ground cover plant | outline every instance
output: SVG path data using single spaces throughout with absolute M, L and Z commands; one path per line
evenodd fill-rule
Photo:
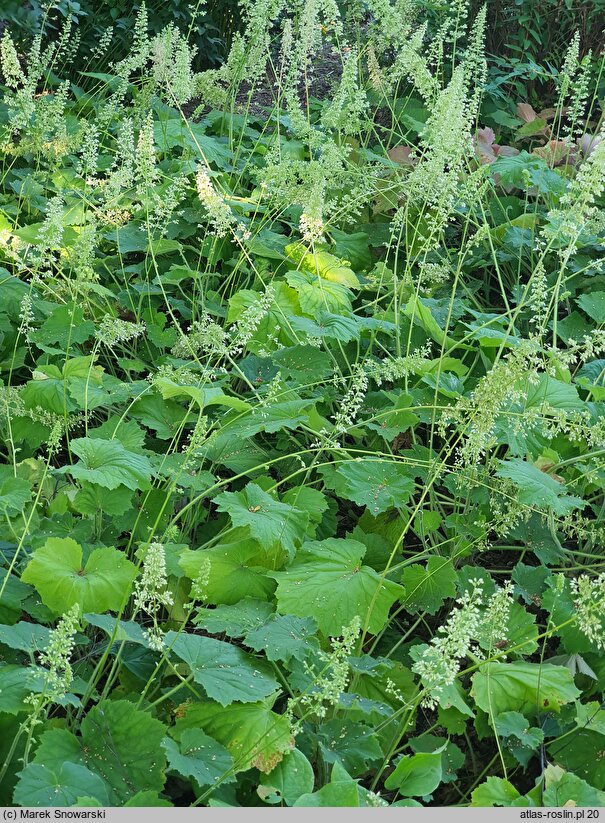
M 110 36 L 82 47 L 75 21 L 40 31 L 24 48 L 7 26 L 0 44 L 0 782 L 0 803 L 18 806 L 601 806 L 605 795 L 605 560 L 605 209 L 602 37 L 574 35 L 557 65 L 494 55 L 484 46 L 489 7 L 400 0 L 262 0 L 244 3 L 225 62 L 199 71 L 194 22 L 153 31 L 141 4 L 127 55 L 113 59 Z

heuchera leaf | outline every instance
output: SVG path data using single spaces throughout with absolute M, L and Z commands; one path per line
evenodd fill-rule
M 206 703 L 196 703 L 183 707 L 176 725 L 176 733 L 189 728 L 200 728 L 211 737 L 226 747 L 233 757 L 235 770 L 239 772 L 254 767 L 265 773 L 270 772 L 294 746 L 294 742 L 287 717 L 273 712 L 267 702 L 245 704 L 237 703 L 224 707 L 217 703 L 210 701 Z
M 318 644 L 317 639 L 313 637 L 316 627 L 315 621 L 311 618 L 302 618 L 289 615 L 277 615 L 272 617 L 263 625 L 254 629 L 245 635 L 244 641 L 247 646 L 259 652 L 263 651 L 269 661 L 281 660 L 287 663 L 293 657 L 302 661 L 311 651 L 318 652 Z
M 287 805 L 292 806 L 304 794 L 312 792 L 314 784 L 314 772 L 311 764 L 303 753 L 297 749 L 292 749 L 270 773 L 261 776 L 260 784 L 257 793 L 269 803 L 278 803 L 283 799 Z
M 44 604 L 57 614 L 64 613 L 77 603 L 82 611 L 93 612 L 118 611 L 127 598 L 132 583 L 137 574 L 137 569 L 122 552 L 110 547 L 94 549 L 84 565 L 82 559 L 82 548 L 73 538 L 48 538 L 42 547 L 36 550 L 22 575 L 22 580 L 35 586 Z
M 165 738 L 162 745 L 167 755 L 169 768 L 185 777 L 192 777 L 199 785 L 214 785 L 216 781 L 226 782 L 235 778 L 229 773 L 233 766 L 233 760 L 226 748 L 199 729 L 187 729 L 182 734 L 178 744 L 170 738 Z
M 336 470 L 336 474 L 344 479 L 344 485 L 339 485 L 338 491 L 346 498 L 352 500 L 360 505 L 366 505 L 373 516 L 392 508 L 400 508 L 408 502 L 414 489 L 414 480 L 406 466 L 390 461 L 367 459 L 359 459 L 345 462 L 339 465 Z
M 442 758 L 441 753 L 422 753 L 402 757 L 395 769 L 385 782 L 385 786 L 389 789 L 396 789 L 405 797 L 423 796 L 430 794 L 438 787 L 442 780 Z
M 72 440 L 69 445 L 73 453 L 81 458 L 79 462 L 62 470 L 67 472 L 77 479 L 86 480 L 109 489 L 116 489 L 121 485 L 134 490 L 145 490 L 151 487 L 150 481 L 153 471 L 151 463 L 145 455 L 127 451 L 119 440 L 104 440 L 86 437 Z
M 348 626 L 355 616 L 359 616 L 363 627 L 367 621 L 367 629 L 374 634 L 380 631 L 386 623 L 390 607 L 403 592 L 402 587 L 381 577 L 375 570 L 361 563 L 367 547 L 355 540 L 330 538 L 323 541 L 313 541 L 306 543 L 298 553 L 294 562 L 283 572 L 267 572 L 278 581 L 277 595 L 278 609 L 281 613 L 314 618 L 324 635 L 340 636 L 344 627 Z
M 457 576 L 450 559 L 439 557 L 430 557 L 427 561 L 426 568 L 419 564 L 414 564 L 405 569 L 402 576 L 402 582 L 405 588 L 406 592 L 402 602 L 406 610 L 412 613 L 420 611 L 425 611 L 430 614 L 436 614 L 446 598 L 455 597 Z
M 20 778 L 14 793 L 14 802 L 20 806 L 31 807 L 59 807 L 72 806 L 78 798 L 83 796 L 95 798 L 102 805 L 109 805 L 107 788 L 101 777 L 84 766 L 65 761 L 54 770 L 41 763 L 30 763 L 20 774 Z
M 13 516 L 22 512 L 24 507 L 30 502 L 32 494 L 30 484 L 25 480 L 15 476 L 11 467 L 4 465 L 0 465 L 0 513 L 9 516 Z
M 574 510 L 585 506 L 585 500 L 567 495 L 565 485 L 526 461 L 516 458 L 508 461 L 502 461 L 496 476 L 511 479 L 519 489 L 517 501 L 529 507 L 550 509 L 556 514 L 561 516 L 569 513 Z
M 520 795 L 516 788 L 508 781 L 497 777 L 491 776 L 482 784 L 475 789 L 471 795 L 471 805 L 474 807 L 491 807 L 498 806 L 507 807 L 511 805 Z
M 293 552 L 297 544 L 299 544 L 306 530 L 308 522 L 308 514 L 290 505 L 281 502 L 254 483 L 249 483 L 241 492 L 224 492 L 213 499 L 219 511 L 229 513 L 234 526 L 247 526 L 250 533 L 262 546 L 267 547 L 274 543 L 281 543 L 288 551 Z
M 571 702 L 579 696 L 580 692 L 574 684 L 572 675 L 567 667 L 525 662 L 489 662 L 482 665 L 478 672 L 473 676 L 471 694 L 479 708 L 494 717 L 504 712 L 520 712 L 527 716 L 534 716 L 538 713 L 559 711 L 561 706 Z
M 360 792 L 356 781 L 349 775 L 341 764 L 337 762 L 333 767 L 330 782 L 323 786 L 315 792 L 300 796 L 293 806 L 314 807 L 360 807 Z
M 182 633 L 168 632 L 165 641 L 170 650 L 190 667 L 195 681 L 201 684 L 209 697 L 224 706 L 236 702 L 251 703 L 268 696 L 278 689 L 278 685 L 266 663 L 256 660 L 234 645 L 211 638 Z
M 266 576 L 265 569 L 260 566 L 259 547 L 255 541 L 249 539 L 221 545 L 210 549 L 194 551 L 187 549 L 182 552 L 179 559 L 179 564 L 189 579 L 195 580 L 203 567 L 208 571 L 208 582 L 205 589 L 206 599 L 209 604 L 221 604 L 234 605 L 247 596 L 263 600 L 268 598 L 275 589 L 275 582 Z
M 545 769 L 545 781 L 546 787 L 543 793 L 543 803 L 545 807 L 555 807 L 562 808 L 566 806 L 589 807 L 602 808 L 605 804 L 605 793 L 595 788 L 581 778 L 572 773 L 566 772 L 551 764 Z
M 146 712 L 137 709 L 133 703 L 125 700 L 103 700 L 91 709 L 82 722 L 81 729 L 82 756 L 87 766 L 101 776 L 108 783 L 111 805 L 120 805 L 141 790 L 162 790 L 164 783 L 165 756 L 161 744 L 166 732 L 165 725 Z
M 20 665 L 10 663 L 6 664 L 2 663 L 0 667 L 0 712 L 5 712 L 11 714 L 17 714 L 26 708 L 25 699 L 33 692 L 40 692 L 44 686 L 43 675 L 43 670 L 37 667 L 31 667 L 25 668 Z
M 65 761 L 83 766 L 101 777 L 107 787 L 109 802 L 103 805 L 124 805 L 141 791 L 161 791 L 164 783 L 165 758 L 161 743 L 166 733 L 165 726 L 146 712 L 138 710 L 132 702 L 123 700 L 104 700 L 91 709 L 82 722 L 80 738 L 65 729 L 52 729 L 42 733 L 34 758 L 35 763 L 43 765 L 55 773 Z

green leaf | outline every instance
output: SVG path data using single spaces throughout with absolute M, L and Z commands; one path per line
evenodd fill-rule
M 30 484 L 25 480 L 19 477 L 15 477 L 11 467 L 6 465 L 0 465 L 0 513 L 6 516 L 10 517 L 21 513 L 26 505 L 30 502 L 32 494 Z
M 132 507 L 133 491 L 119 485 L 116 489 L 110 489 L 85 481 L 81 481 L 81 488 L 77 491 L 73 503 L 75 510 L 83 514 L 94 515 L 101 511 L 111 516 L 117 517 L 122 515 Z
M 59 615 L 78 603 L 81 611 L 98 612 L 119 610 L 128 597 L 131 585 L 137 574 L 137 569 L 123 553 L 113 548 L 99 548 L 92 551 L 86 563 L 82 563 L 82 548 L 74 539 L 50 537 L 42 547 L 36 550 L 22 575 L 22 580 L 35 586 L 44 604 Z
M 182 633 L 168 632 L 165 639 L 169 649 L 188 665 L 192 671 L 195 682 L 200 683 L 210 698 L 224 706 L 235 702 L 252 703 L 268 696 L 278 689 L 278 683 L 272 676 L 271 671 L 266 664 L 247 655 L 239 648 L 228 643 L 206 637 Z
M 305 315 L 315 317 L 317 313 L 325 310 L 338 314 L 346 313 L 348 315 L 351 311 L 351 293 L 348 287 L 335 282 L 324 280 L 319 280 L 316 274 L 312 274 L 307 271 L 291 271 L 286 274 L 286 282 L 295 289 L 298 296 L 301 312 Z
M 552 576 L 552 572 L 547 568 L 543 566 L 529 566 L 519 561 L 514 568 L 512 574 L 512 579 L 516 585 L 515 590 L 523 599 L 528 604 L 539 602 L 545 588 L 547 579 Z
M 347 317 L 341 314 L 333 314 L 324 310 L 318 310 L 315 315 L 315 320 L 306 317 L 290 316 L 288 320 L 293 329 L 304 333 L 312 337 L 336 339 L 345 342 L 359 339 L 360 329 L 354 317 Z
M 182 245 L 177 241 L 162 237 L 156 239 L 152 238 L 145 225 L 140 222 L 131 221 L 123 226 L 119 226 L 113 230 L 104 233 L 103 237 L 116 245 L 120 254 L 124 255 L 133 252 L 143 252 L 152 251 L 155 256 L 171 253 L 180 249 Z
M 602 753 L 605 749 L 605 735 L 590 728 L 575 728 L 570 743 L 568 737 L 560 742 L 552 741 L 547 749 L 550 759 L 571 771 L 597 789 L 601 791 L 605 790 L 605 760 Z
M 408 468 L 398 463 L 383 460 L 363 459 L 356 459 L 339 464 L 336 470 L 336 475 L 344 481 L 337 490 L 342 496 L 364 506 L 374 515 L 392 508 L 402 508 L 409 500 L 414 490 L 415 485 Z
M 230 168 L 233 158 L 228 143 L 205 133 L 204 124 L 185 121 L 182 117 L 157 121 L 154 125 L 154 141 L 168 156 L 172 156 L 169 149 L 186 147 L 196 159 L 202 154 L 206 161 L 214 164 L 221 169 Z
M 126 450 L 119 440 L 103 440 L 87 437 L 70 440 L 70 449 L 81 459 L 77 464 L 63 469 L 74 477 L 91 482 L 109 489 L 115 489 L 122 485 L 133 490 L 145 490 L 151 487 L 150 481 L 153 471 L 151 464 L 146 456 Z
M 512 602 L 510 606 L 505 628 L 501 637 L 507 640 L 507 648 L 516 650 L 511 652 L 512 657 L 532 655 L 538 647 L 538 629 L 535 615 L 529 612 L 519 602 Z M 493 650 L 493 643 L 498 641 L 493 636 L 489 626 L 479 639 L 480 648 L 488 652 Z
M 19 618 L 23 609 L 23 603 L 34 590 L 29 586 L 22 582 L 18 577 L 3 570 L 0 576 L 0 619 L 4 622 L 11 623 L 16 622 Z
M 301 795 L 295 803 L 294 807 L 358 807 L 360 803 L 359 792 L 357 781 L 353 780 L 343 767 L 337 761 L 332 770 L 330 782 L 315 792 Z
M 165 757 L 161 744 L 166 732 L 165 726 L 146 712 L 137 710 L 132 702 L 124 700 L 102 700 L 98 705 L 92 707 L 82 722 L 81 729 L 82 756 L 87 766 L 101 776 L 110 787 L 110 805 L 120 805 L 141 790 L 161 791 L 164 784 Z
M 564 179 L 547 165 L 542 159 L 525 151 L 513 156 L 499 156 L 490 167 L 491 172 L 500 176 L 502 185 L 511 186 L 527 191 L 535 186 L 541 194 L 563 194 L 566 186 Z
M 31 339 L 38 344 L 45 344 L 54 343 L 60 346 L 61 351 L 67 351 L 67 347 L 82 343 L 91 337 L 95 331 L 95 326 L 93 322 L 84 320 L 82 309 L 74 304 L 55 306 L 51 315 L 45 321 L 40 328 L 30 335 Z
M 574 602 L 575 598 L 570 585 L 570 581 L 565 577 L 562 581 L 560 575 L 551 577 L 547 582 L 547 588 L 542 597 L 541 602 L 542 608 L 549 613 L 553 625 L 562 627 L 556 632 L 562 642 L 563 649 L 567 652 L 573 654 L 590 652 L 593 648 L 593 643 L 580 629 L 575 618 L 577 612 Z M 601 618 L 601 625 L 603 625 L 603 618 Z
M 315 524 L 321 523 L 324 513 L 329 509 L 329 502 L 326 496 L 316 489 L 306 486 L 297 486 L 289 489 L 282 495 L 282 502 L 286 503 L 304 511 L 308 513 L 310 521 Z
M 225 782 L 234 778 L 227 775 L 233 766 L 233 760 L 226 748 L 198 729 L 187 729 L 182 733 L 178 744 L 170 738 L 166 737 L 162 744 L 167 756 L 169 768 L 183 776 L 193 778 L 200 786 L 213 785 L 218 781 Z
M 128 621 L 119 620 L 110 615 L 85 613 L 83 617 L 89 624 L 102 629 L 115 643 L 130 642 L 139 645 L 147 646 L 148 642 L 139 623 L 132 620 Z
M 595 788 L 578 776 L 568 772 L 563 772 L 559 767 L 548 765 L 545 771 L 545 783 L 546 787 L 543 793 L 543 806 L 548 807 L 555 807 L 562 808 L 568 806 L 601 808 L 605 806 L 605 793 Z
M 434 753 L 420 753 L 410 756 L 403 756 L 392 773 L 385 781 L 385 786 L 389 789 L 396 789 L 405 797 L 425 796 L 430 794 L 438 787 L 442 780 L 442 757 L 440 752 Z
M 507 747 L 525 768 L 534 753 L 544 740 L 544 733 L 540 728 L 531 727 L 526 718 L 518 712 L 511 711 L 502 713 L 495 718 L 495 723 L 497 734 L 502 737 L 507 739 Z
M 593 320 L 600 324 L 605 323 L 605 291 L 591 291 L 590 293 L 582 294 L 576 301 L 579 307 L 585 311 Z
M 424 611 L 430 614 L 435 614 L 443 604 L 445 599 L 455 597 L 457 576 L 451 560 L 435 556 L 427 559 L 426 568 L 418 563 L 403 569 L 402 582 L 406 591 L 405 595 L 402 599 L 402 603 L 407 611 L 413 613 Z
M 465 760 L 465 756 L 461 749 L 449 739 L 445 744 L 443 738 L 429 733 L 426 733 L 410 740 L 410 745 L 414 753 L 437 753 L 441 754 L 442 762 L 442 783 L 450 783 L 457 780 L 457 772 L 463 767 Z
M 356 540 L 330 538 L 323 541 L 308 541 L 297 554 L 295 560 L 285 572 L 268 572 L 269 576 L 278 581 L 277 596 L 278 609 L 281 613 L 314 618 L 324 635 L 340 636 L 344 627 L 348 626 L 355 617 L 361 617 L 362 627 L 366 623 L 371 634 L 377 634 L 386 624 L 390 607 L 404 591 L 400 586 L 383 578 L 373 569 L 360 563 L 367 548 Z
M 518 382 L 519 389 L 527 391 L 525 405 L 526 409 L 536 408 L 542 409 L 545 404 L 553 408 L 564 409 L 569 411 L 580 410 L 584 408 L 584 404 L 580 397 L 575 386 L 565 383 L 543 373 L 535 383 L 531 383 L 527 388 L 527 381 L 524 377 Z
M 308 252 L 302 243 L 292 243 L 284 247 L 285 254 L 291 259 L 303 270 L 332 282 L 351 288 L 360 288 L 359 280 L 353 271 L 342 260 L 328 252 L 320 251 L 313 253 Z
M 155 393 L 145 395 L 137 399 L 130 409 L 131 415 L 156 432 L 158 438 L 166 440 L 174 436 L 187 416 L 187 412 L 178 402 L 163 399 L 160 395 Z
M 450 347 L 456 344 L 451 339 L 447 337 L 444 331 L 439 325 L 433 315 L 429 306 L 424 303 L 420 297 L 412 295 L 405 307 L 405 316 L 415 320 L 421 325 L 430 337 L 442 346 L 446 344 Z
M 314 772 L 311 764 L 303 753 L 297 749 L 292 749 L 270 773 L 262 775 L 257 792 L 260 797 L 270 803 L 278 803 L 281 799 L 289 806 L 293 806 L 301 795 L 312 792 L 314 784 Z
M 274 607 L 269 603 L 251 598 L 245 598 L 232 605 L 220 605 L 212 609 L 200 609 L 194 621 L 197 625 L 205 629 L 211 634 L 217 634 L 224 633 L 231 637 L 243 637 L 247 633 L 263 625 L 272 615 Z
M 298 399 L 273 403 L 268 406 L 258 406 L 246 415 L 239 415 L 232 422 L 226 423 L 223 428 L 223 433 L 228 433 L 236 437 L 248 438 L 262 431 L 273 433 L 285 429 L 294 430 L 308 420 L 309 409 L 315 401 Z
M 333 718 L 322 722 L 317 735 L 324 761 L 330 764 L 339 762 L 352 777 L 360 776 L 368 771 L 369 767 L 382 759 L 384 755 L 374 728 L 361 722 L 355 722 L 348 719 Z
M 333 364 L 327 353 L 309 345 L 298 345 L 277 350 L 272 356 L 273 362 L 278 365 L 284 377 L 292 378 L 301 385 L 312 384 L 329 376 L 333 371 Z
M 317 640 L 313 636 L 317 628 L 314 620 L 310 618 L 302 618 L 289 615 L 277 615 L 272 617 L 265 624 L 247 633 L 244 638 L 244 643 L 251 648 L 258 652 L 264 652 L 269 661 L 282 661 L 287 664 L 293 657 L 303 661 L 310 651 L 318 652 L 319 648 Z
M 9 806 L 13 801 L 13 790 L 17 780 L 17 773 L 23 767 L 22 758 L 26 742 L 22 734 L 18 742 L 15 739 L 23 718 L 0 712 L 0 760 L 7 765 L 7 769 L 0 784 L 0 805 Z M 12 753 L 12 760 L 8 759 Z M 16 744 L 14 750 L 12 744 Z
M 164 399 L 167 399 L 179 396 L 184 396 L 193 399 L 203 410 L 206 406 L 217 405 L 226 406 L 241 411 L 245 411 L 250 408 L 249 404 L 239 398 L 223 394 L 221 389 L 214 387 L 207 387 L 202 388 L 197 386 L 184 385 L 173 381 L 165 377 L 155 379 L 154 384 L 161 394 Z
M 267 547 L 274 543 L 279 543 L 292 553 L 303 537 L 308 523 L 308 514 L 290 505 L 280 502 L 254 483 L 249 483 L 241 492 L 224 492 L 213 499 L 219 511 L 228 512 L 234 526 L 247 527 L 252 537 L 262 545 Z
M 548 129 L 547 121 L 537 116 L 535 119 L 525 122 L 523 126 L 516 131 L 515 138 L 517 140 L 524 137 L 531 137 L 543 133 L 545 129 Z
M 45 650 L 48 643 L 50 633 L 48 628 L 39 624 L 22 621 L 12 625 L 0 625 L 0 644 L 4 644 L 10 648 L 22 651 L 27 653 Z
M 541 712 L 558 712 L 561 706 L 571 702 L 581 694 L 575 686 L 570 671 L 565 667 L 524 662 L 491 662 L 483 664 L 477 673 L 473 676 L 471 693 L 478 707 L 493 717 L 505 712 L 519 712 L 532 717 Z
M 294 745 L 288 720 L 285 716 L 274 713 L 266 702 L 251 704 L 238 703 L 225 707 L 213 702 L 190 704 L 184 707 L 183 715 L 177 722 L 177 730 L 179 734 L 186 728 L 200 728 L 210 736 L 226 747 L 233 757 L 235 770 L 239 772 L 254 767 L 265 773 L 270 773 Z
M 539 469 L 532 464 L 518 458 L 507 461 L 502 461 L 499 470 L 495 473 L 499 477 L 511 479 L 519 489 L 518 500 L 521 504 L 534 508 L 552 509 L 555 514 L 563 516 L 578 508 L 583 508 L 586 504 L 583 499 L 567 495 L 565 485 Z
M 238 542 L 220 545 L 214 548 L 194 551 L 184 550 L 179 557 L 179 564 L 189 579 L 195 580 L 203 568 L 207 570 L 209 563 L 208 580 L 205 590 L 207 602 L 211 604 L 221 604 L 234 605 L 247 596 L 263 600 L 268 599 L 275 590 L 275 582 L 266 576 L 265 569 L 261 566 L 259 557 L 260 551 L 258 544 L 250 539 L 244 539 Z
M 41 692 L 44 685 L 43 670 L 37 667 L 24 668 L 23 666 L 14 664 L 0 664 L 0 712 L 4 712 L 15 715 L 29 707 L 25 700 L 32 692 Z
M 419 421 L 418 416 L 407 408 L 412 404 L 412 399 L 409 395 L 401 394 L 394 403 L 374 410 L 375 420 L 364 421 L 364 426 L 378 433 L 386 442 L 390 443 L 399 435 L 407 430 Z M 377 397 L 384 398 L 385 393 L 381 392 Z M 365 399 L 371 400 L 368 394 Z
M 167 800 L 160 797 L 158 793 L 159 792 L 147 790 L 138 792 L 130 798 L 123 804 L 124 808 L 135 807 L 135 808 L 148 807 L 154 808 L 163 807 L 171 807 L 174 805 Z
M 498 806 L 509 807 L 521 795 L 509 781 L 497 777 L 491 776 L 482 784 L 475 789 L 471 795 L 471 805 L 474 807 L 491 807 Z
M 109 805 L 107 788 L 101 777 L 83 766 L 69 762 L 65 762 L 52 770 L 42 763 L 31 763 L 19 774 L 20 778 L 14 793 L 14 804 L 27 807 L 61 807 L 72 806 L 79 797 L 85 796 L 94 798 L 104 805 Z

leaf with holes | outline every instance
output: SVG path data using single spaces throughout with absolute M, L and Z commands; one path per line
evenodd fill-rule
M 414 490 L 414 480 L 406 466 L 390 461 L 367 459 L 357 459 L 341 463 L 336 469 L 337 491 L 344 497 L 366 507 L 373 516 L 393 508 L 401 508 L 408 502 Z
M 41 763 L 31 763 L 20 773 L 14 794 L 14 802 L 20 806 L 47 807 L 64 807 L 74 805 L 79 797 L 95 798 L 102 806 L 109 805 L 107 786 L 101 777 L 84 766 L 69 762 L 65 762 L 52 769 Z
M 236 703 L 226 707 L 214 702 L 196 703 L 183 706 L 177 714 L 176 734 L 181 734 L 183 730 L 190 728 L 200 728 L 211 737 L 227 748 L 233 758 L 235 771 L 239 772 L 254 767 L 265 773 L 270 772 L 294 746 L 294 742 L 287 717 L 272 711 L 268 701 L 251 704 Z
M 196 682 L 201 684 L 210 698 L 225 706 L 235 702 L 251 703 L 268 696 L 278 689 L 278 685 L 266 663 L 256 660 L 234 645 L 211 638 L 182 633 L 168 632 L 165 641 L 170 650 L 189 666 Z
M 218 781 L 226 782 L 235 778 L 229 773 L 233 766 L 233 760 L 226 748 L 199 729 L 187 729 L 182 734 L 178 743 L 170 738 L 165 738 L 162 744 L 167 756 L 169 768 L 185 777 L 192 777 L 200 786 L 213 785 Z
M 234 526 L 247 527 L 252 537 L 266 548 L 273 543 L 279 543 L 292 553 L 303 537 L 308 523 L 308 514 L 290 505 L 281 502 L 254 483 L 250 483 L 240 492 L 224 492 L 213 499 L 219 511 L 228 513 Z
M 103 778 L 109 787 L 110 805 L 120 805 L 141 790 L 162 790 L 164 783 L 165 756 L 161 744 L 166 732 L 165 725 L 146 712 L 136 709 L 134 704 L 125 700 L 103 700 L 91 709 L 81 723 L 81 749 L 85 764 Z
M 312 652 L 317 653 L 319 649 L 318 639 L 313 636 L 316 630 L 316 625 L 314 619 L 296 617 L 289 615 L 274 615 L 267 622 L 247 633 L 244 639 L 246 645 L 258 652 L 264 652 L 268 660 L 273 661 L 281 660 L 287 664 L 293 657 L 299 660 L 303 660 Z

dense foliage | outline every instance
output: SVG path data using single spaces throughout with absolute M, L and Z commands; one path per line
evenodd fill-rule
M 605 201 L 602 58 L 575 34 L 560 61 L 522 98 L 525 64 L 485 58 L 486 8 L 396 0 L 356 2 L 260 0 L 242 3 L 242 27 L 221 67 L 196 71 L 195 28 L 152 30 L 142 4 L 127 53 L 113 52 L 109 37 L 82 63 L 77 24 L 45 30 L 24 47 L 6 29 L 0 45 L 0 566 L 0 802 L 8 805 L 221 806 L 602 805 L 605 797 L 605 559 Z

